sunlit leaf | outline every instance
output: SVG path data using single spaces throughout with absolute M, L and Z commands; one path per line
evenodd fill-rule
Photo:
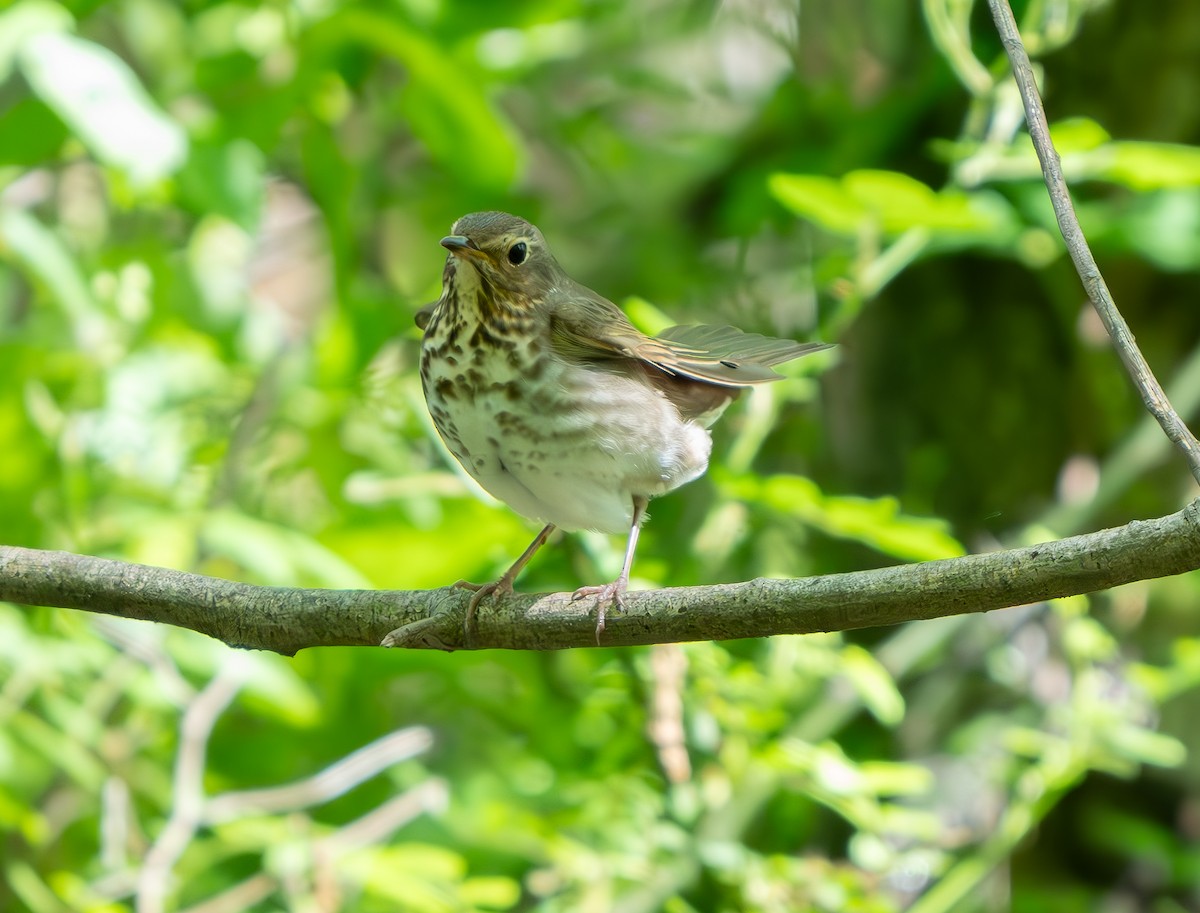
M 19 858 L 1 863 L 7 885 L 13 895 L 23 903 L 26 909 L 40 913 L 58 913 L 64 909 L 62 902 L 32 865 Z
M 1111 141 L 1112 137 L 1101 125 L 1091 118 L 1069 118 L 1050 124 L 1050 137 L 1060 155 L 1067 155 L 1097 149 Z M 1022 150 L 1033 156 L 1033 145 L 1027 140 L 1020 144 Z
M 841 671 L 848 678 L 870 712 L 884 725 L 895 726 L 904 719 L 905 703 L 890 674 L 869 652 L 854 644 L 847 644 L 841 651 Z
M 403 911 L 450 911 L 456 908 L 455 885 L 463 879 L 467 866 L 462 856 L 444 848 L 428 844 L 408 843 L 357 852 L 347 857 L 340 865 L 340 870 L 370 895 L 390 899 Z
M 167 116 L 153 102 L 126 63 L 108 49 L 75 36 L 53 32 L 42 32 L 26 40 L 19 57 L 24 75 L 43 100 L 54 109 L 99 160 L 126 172 L 135 185 L 147 185 L 178 171 L 187 157 L 187 138 L 181 127 Z
M 521 899 L 521 885 L 511 878 L 493 876 L 470 878 L 463 883 L 460 894 L 465 902 L 487 909 L 505 910 L 513 907 Z
M 896 234 L 914 228 L 924 228 L 934 232 L 961 234 L 979 234 L 987 232 L 1011 232 L 1015 227 L 1011 211 L 1002 198 L 988 192 L 937 191 L 906 175 L 896 172 L 865 170 L 848 173 L 842 180 L 847 192 L 875 213 L 885 231 Z
M 894 497 L 872 499 L 850 496 L 826 496 L 811 479 L 796 476 L 775 475 L 759 484 L 741 488 L 739 496 L 760 498 L 774 509 L 794 515 L 832 535 L 855 539 L 893 556 L 907 560 L 932 560 L 959 556 L 965 553 L 964 547 L 950 534 L 947 523 L 938 519 L 904 515 Z
M 825 501 L 820 525 L 830 533 L 856 539 L 874 547 L 884 553 L 908 560 L 933 560 L 961 556 L 966 550 L 951 534 L 947 522 L 936 518 L 918 517 L 903 514 L 897 501 L 892 498 L 869 499 L 854 497 L 827 497 Z
M 903 173 L 875 170 L 851 171 L 839 180 L 815 175 L 774 174 L 767 183 L 774 196 L 793 212 L 837 234 L 854 236 L 866 228 L 876 228 L 891 236 L 918 228 L 959 240 L 973 236 L 993 244 L 1013 237 L 1020 229 L 1010 205 L 999 196 L 987 191 L 966 192 L 954 190 L 937 191 Z
M 1112 143 L 1107 161 L 1098 171 L 1099 176 L 1133 189 L 1143 191 L 1164 188 L 1188 188 L 1200 186 L 1200 146 L 1127 141 Z
M 860 766 L 860 770 L 871 791 L 877 795 L 916 796 L 927 793 L 936 786 L 936 781 L 930 769 L 922 764 L 881 761 L 865 761 Z
M 1131 724 L 1124 724 L 1112 728 L 1108 733 L 1108 739 L 1113 746 L 1125 756 L 1131 760 L 1163 767 L 1178 767 L 1187 759 L 1187 749 L 1183 743 L 1174 736 Z
M 856 234 L 871 215 L 871 209 L 851 194 L 840 181 L 826 176 L 777 173 L 769 178 L 768 187 L 777 200 L 796 214 L 813 221 L 832 232 L 847 235 Z
M 1064 646 L 1069 655 L 1075 660 L 1093 662 L 1110 660 L 1118 649 L 1117 640 L 1096 619 L 1089 617 L 1076 617 L 1067 622 L 1063 632 Z

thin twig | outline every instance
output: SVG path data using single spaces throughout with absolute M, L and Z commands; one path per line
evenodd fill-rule
M 139 913 L 159 913 L 166 909 L 165 899 L 170 888 L 175 865 L 200 827 L 205 798 L 203 780 L 209 738 L 218 719 L 240 690 L 245 673 L 244 661 L 233 660 L 222 665 L 208 684 L 187 707 L 180 726 L 180 742 L 176 757 L 171 814 L 155 842 L 144 859 L 136 890 L 136 908 Z
M 444 812 L 449 802 L 449 786 L 441 778 L 430 778 L 407 791 L 390 799 L 343 826 L 333 833 L 313 845 L 313 855 L 335 860 L 342 854 L 387 840 L 393 833 L 423 813 L 438 814 Z
M 1200 483 L 1200 443 L 1175 411 L 1136 344 L 1133 334 L 1115 304 L 1082 232 L 1062 170 L 1059 157 L 1051 141 L 1045 112 L 1038 92 L 1032 67 L 1007 0 L 988 0 L 994 21 L 1011 64 L 1024 106 L 1031 138 L 1039 159 L 1052 205 L 1068 251 L 1089 297 L 1096 309 L 1120 357 L 1151 414 L 1156 418 L 1166 435 L 1183 453 L 1194 478 Z
M 175 776 L 172 814 L 145 859 L 136 886 L 138 913 L 162 912 L 175 865 L 202 825 L 217 824 L 256 814 L 288 812 L 326 802 L 393 765 L 429 749 L 433 736 L 426 727 L 411 727 L 388 734 L 339 760 L 310 778 L 279 787 L 227 793 L 207 801 L 203 787 L 207 741 L 219 716 L 236 695 L 246 671 L 240 662 L 227 663 L 189 705 L 183 719 Z M 384 838 L 422 812 L 440 810 L 446 803 L 447 788 L 441 780 L 430 779 L 312 845 L 323 854 L 359 847 Z M 265 898 L 279 885 L 275 877 L 254 877 L 192 909 L 219 911 L 245 908 L 237 904 L 246 897 Z
M 224 793 L 209 800 L 203 815 L 204 822 L 211 824 L 234 820 L 254 813 L 273 814 L 305 808 L 326 802 L 341 795 L 391 766 L 428 750 L 433 744 L 432 732 L 425 727 L 411 727 L 392 732 L 349 754 L 312 776 L 296 782 L 274 787 Z
M 309 848 L 313 858 L 327 868 L 334 864 L 347 852 L 381 842 L 423 813 L 439 813 L 444 811 L 449 799 L 449 790 L 445 781 L 433 777 L 389 800 L 323 838 L 311 841 Z M 223 892 L 187 908 L 181 913 L 237 913 L 270 896 L 280 888 L 280 879 L 272 873 L 264 872 L 250 877 Z
M 278 889 L 278 879 L 273 875 L 265 872 L 253 875 L 226 890 L 184 910 L 180 913 L 240 913 L 271 896 Z
M 684 718 L 684 694 L 688 662 L 687 657 L 681 646 L 676 644 L 655 645 L 650 657 L 653 688 L 647 723 L 647 735 L 654 747 L 662 770 L 671 784 L 687 782 L 692 777 L 692 767 L 687 745 Z

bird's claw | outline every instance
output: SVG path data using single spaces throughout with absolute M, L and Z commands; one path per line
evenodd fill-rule
M 512 581 L 504 578 L 497 581 L 485 584 L 477 584 L 464 580 L 460 580 L 453 584 L 452 588 L 469 590 L 473 592 L 464 617 L 464 634 L 465 644 L 469 647 L 473 638 L 474 623 L 478 608 L 483 599 L 495 594 L 510 595 L 514 592 Z
M 572 603 L 589 596 L 594 596 L 597 600 L 597 619 L 595 633 L 597 645 L 600 645 L 600 638 L 605 629 L 607 608 L 611 605 L 618 613 L 625 609 L 624 597 L 627 587 L 627 582 L 619 580 L 603 585 L 582 586 L 575 590 L 571 598 Z

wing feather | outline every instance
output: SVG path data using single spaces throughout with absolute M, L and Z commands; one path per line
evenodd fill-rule
M 550 323 L 552 345 L 564 357 L 595 362 L 630 360 L 652 366 L 672 377 L 686 378 L 726 387 L 740 387 L 782 379 L 771 367 L 830 346 L 819 343 L 804 343 L 744 332 L 733 327 L 692 325 L 671 327 L 655 337 L 640 333 L 615 304 L 583 286 L 574 283 L 553 296 Z
M 673 352 L 668 366 L 676 373 L 721 385 L 741 386 L 778 380 L 783 377 L 769 367 L 832 347 L 822 343 L 805 343 L 745 332 L 730 326 L 687 325 L 668 328 L 655 339 L 658 343 L 667 345 Z

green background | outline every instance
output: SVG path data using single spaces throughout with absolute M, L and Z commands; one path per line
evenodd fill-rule
M 570 275 L 618 302 L 649 332 L 673 322 L 733 323 L 749 331 L 838 342 L 838 349 L 785 367 L 790 378 L 736 406 L 717 427 L 710 474 L 653 505 L 634 569 L 634 588 L 830 573 L 1030 543 L 1178 510 L 1196 489 L 1125 378 L 1064 254 L 987 10 L 962 0 L 695 2 L 214 2 L 23 0 L 0 9 L 0 542 L 127 559 L 271 585 L 421 588 L 496 577 L 532 536 L 531 526 L 474 491 L 435 438 L 416 379 L 415 309 L 438 296 L 444 233 L 463 212 L 504 208 L 537 222 Z M 1003 612 L 838 635 L 543 655 L 318 649 L 290 658 L 233 651 L 188 631 L 0 603 L 0 910 L 401 911 L 1185 910 L 1200 907 L 1199 578 L 1188 576 Z M 1017 5 L 1085 231 L 1144 352 L 1187 419 L 1200 408 L 1200 6 L 1186 0 L 1033 2 Z M 588 533 L 553 542 L 519 581 L 524 591 L 568 590 L 615 575 L 624 543 Z M 407 728 L 423 750 L 373 753 L 269 807 L 241 792 L 303 781 L 362 747 Z

